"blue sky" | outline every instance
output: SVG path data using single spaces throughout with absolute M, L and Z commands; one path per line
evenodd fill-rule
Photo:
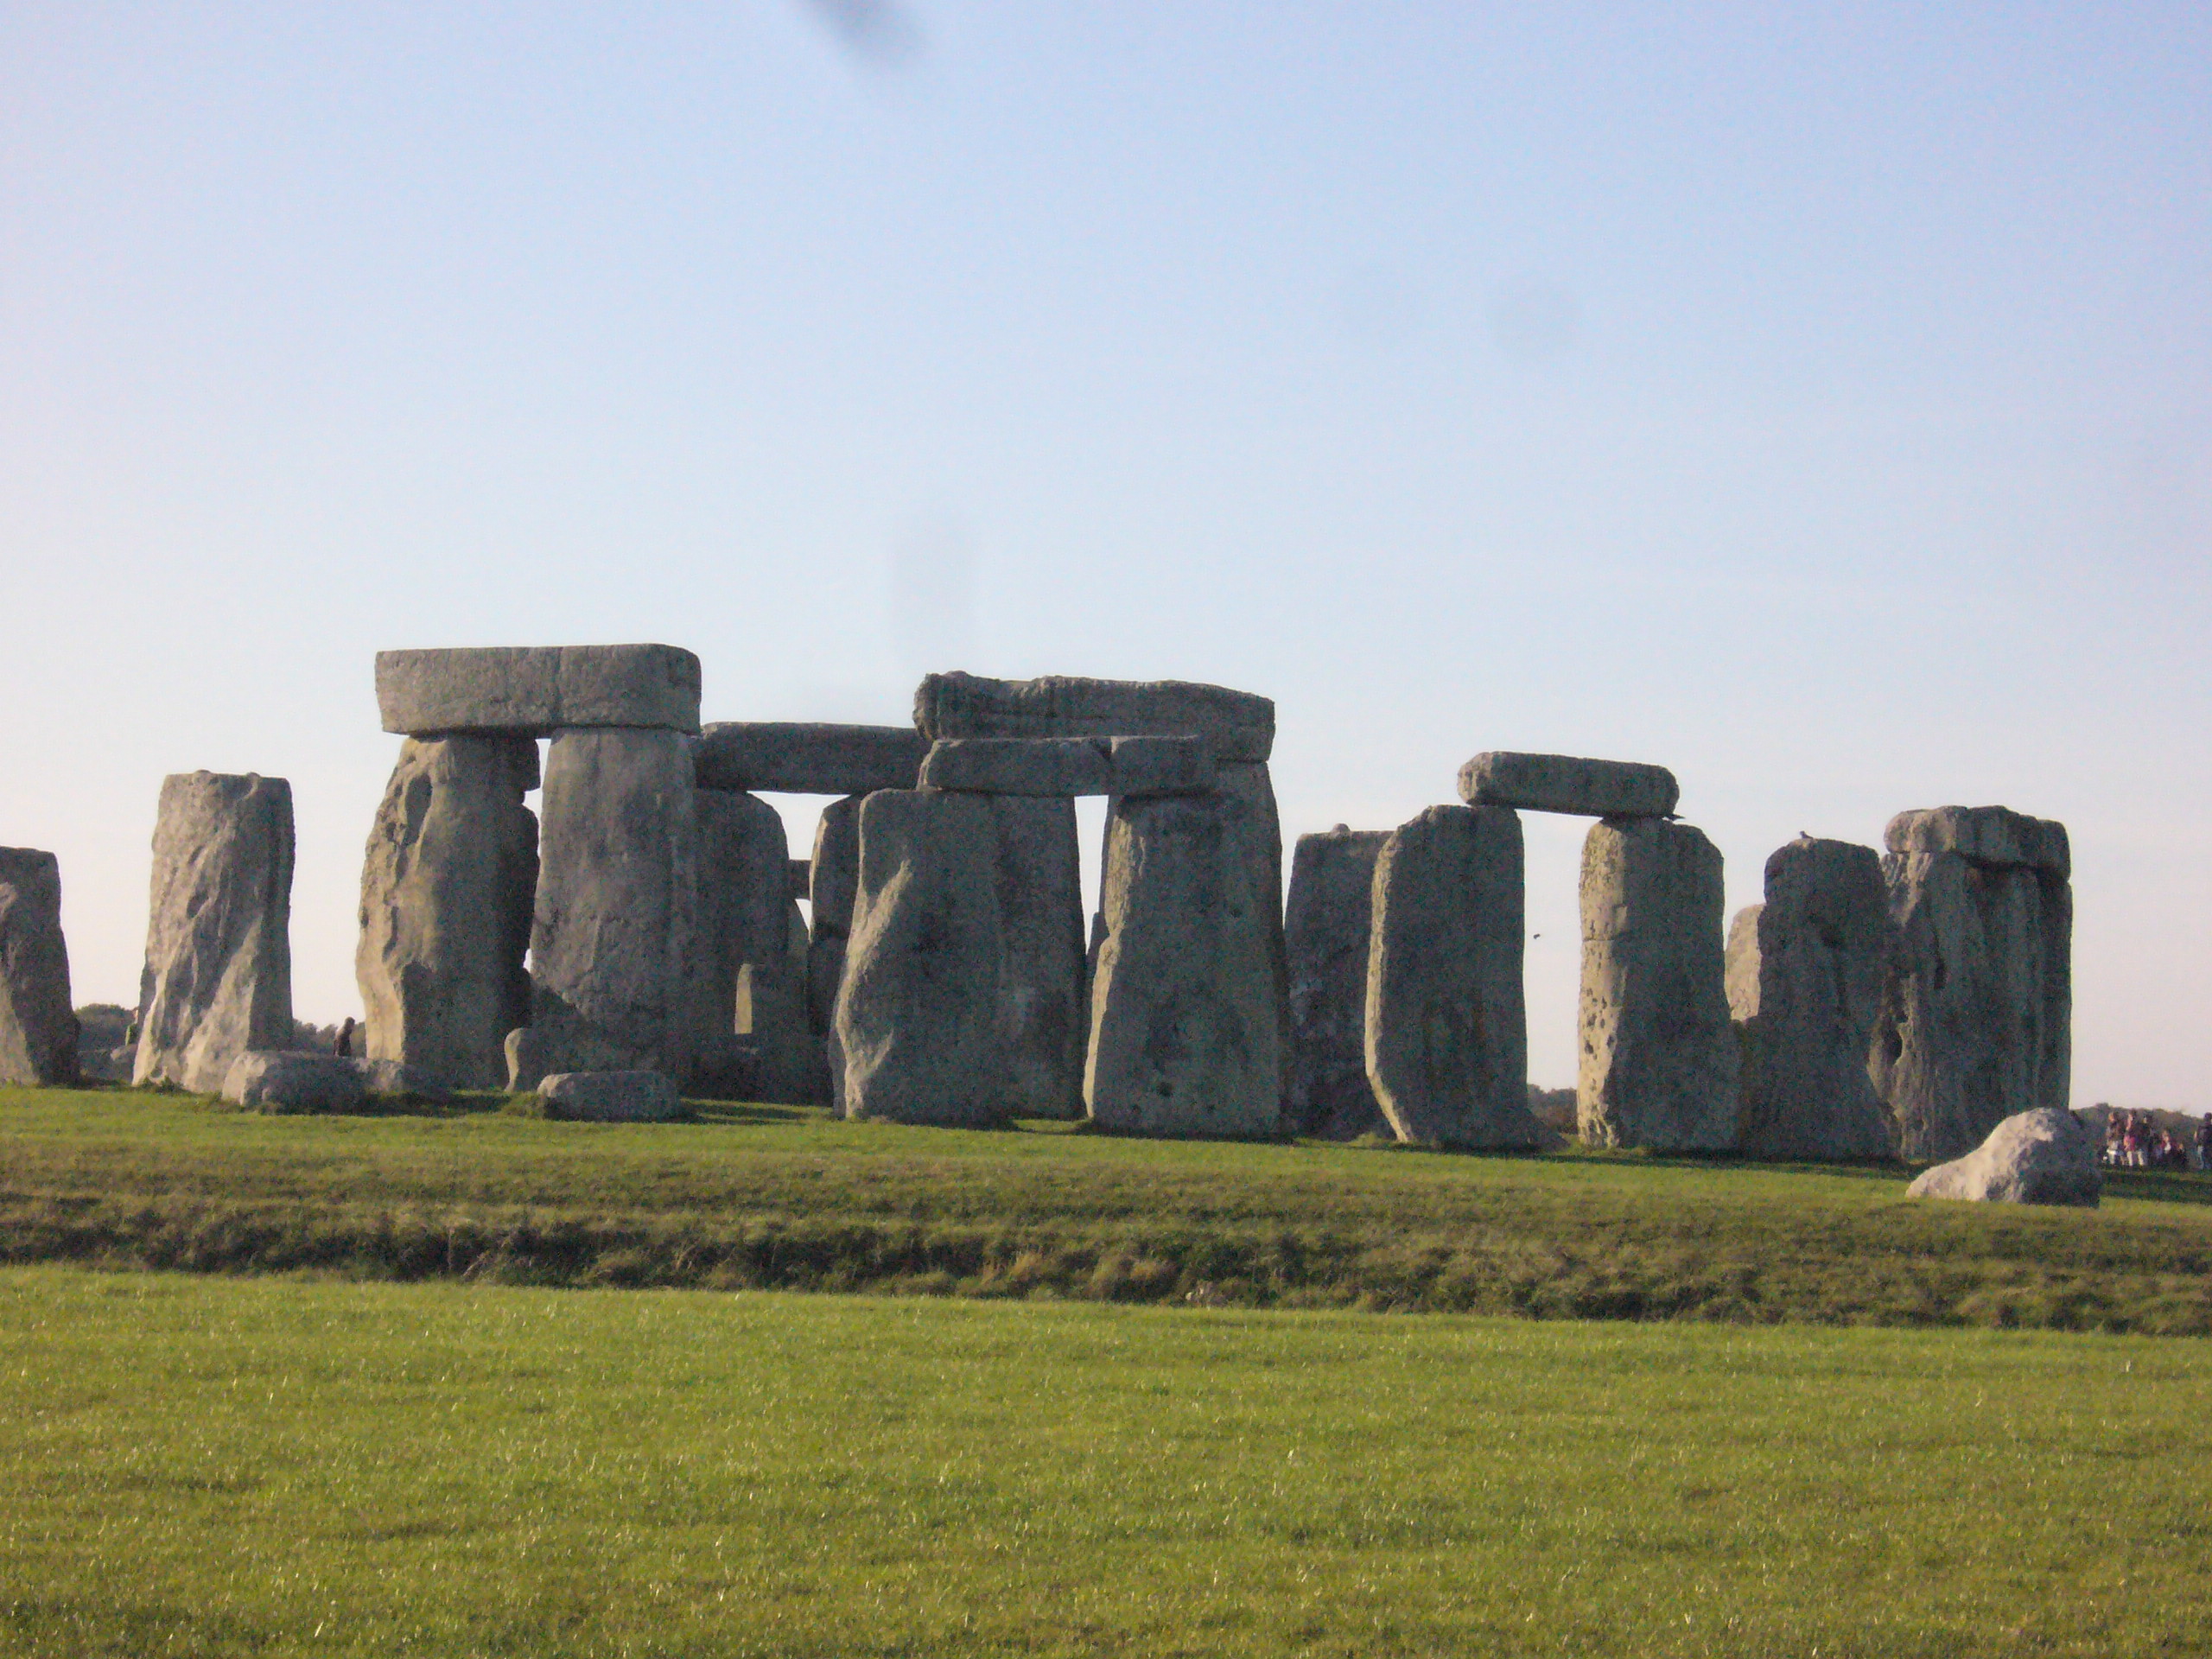
M 1764 855 L 1800 830 L 1871 842 L 1900 808 L 1994 801 L 2067 821 L 2077 850 L 2076 1097 L 2199 1107 L 2208 1103 L 2212 722 L 2212 13 L 2202 8 L 906 4 L 865 51 L 802 0 L 735 3 L 15 4 L 0 9 L 0 557 L 7 572 L 0 839 L 60 854 L 79 997 L 129 1000 L 143 942 L 148 837 L 161 775 L 198 766 L 289 776 L 301 823 L 293 938 L 302 1015 L 347 1012 L 359 849 L 397 741 L 377 732 L 371 665 L 379 646 L 663 639 L 702 657 L 709 718 L 899 719 L 926 668 L 1213 679 L 1275 696 L 1285 830 L 1390 825 L 1452 794 L 1457 764 L 1484 747 L 1554 749 L 1664 762 L 1729 861 L 1732 906 L 1755 899 Z M 1531 1060 L 1539 1081 L 1571 1081 L 1577 822 L 1531 820 Z M 784 803 L 803 853 L 810 804 Z

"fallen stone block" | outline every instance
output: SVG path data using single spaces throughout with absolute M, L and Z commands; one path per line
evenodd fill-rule
M 364 1077 L 358 1062 L 343 1057 L 282 1051 L 249 1051 L 237 1055 L 227 1068 L 221 1087 L 222 1097 L 233 1103 L 276 1114 L 349 1113 L 359 1110 L 367 1100 Z
M 1011 682 L 957 672 L 926 676 L 917 690 L 915 724 L 928 738 L 1049 738 L 1136 736 L 1203 737 L 1218 762 L 1264 762 L 1270 754 L 1274 731 L 1274 705 L 1270 698 L 1217 686 L 1170 681 L 1134 682 L 1058 677 Z
M 536 1090 L 547 1118 L 565 1121 L 606 1122 L 665 1122 L 681 1116 L 683 1107 L 677 1084 L 664 1073 L 645 1070 L 554 1073 L 543 1077 Z
M 2080 1121 L 2068 1109 L 2044 1107 L 2005 1117 L 1973 1153 L 1924 1171 L 1908 1186 L 1907 1196 L 1974 1201 L 2094 1207 L 2100 1204 L 2101 1180 L 2095 1143 Z
M 1300 836 L 1294 855 L 1285 921 L 1292 1040 L 1286 1069 L 1285 1127 L 1298 1134 L 1341 1141 L 1391 1130 L 1368 1079 L 1363 1045 L 1374 869 L 1389 831 L 1354 831 L 1341 824 L 1332 830 Z
M 546 647 L 501 647 L 396 651 L 378 652 L 376 669 L 378 698 L 385 731 L 421 737 L 467 733 L 543 737 L 563 728 L 607 727 L 658 728 L 688 733 L 699 731 L 701 665 L 692 652 L 662 644 Z
M 1935 809 L 1910 810 L 1895 816 L 1885 830 L 1885 846 L 1892 854 L 1955 853 L 1978 865 L 2032 868 L 2060 880 L 2070 879 L 2070 844 L 2063 823 L 2037 818 L 1999 806 L 1973 808 L 1946 806 Z
M 27 849 L 0 849 L 0 1084 L 55 1085 L 74 1083 L 79 1079 L 79 1022 L 72 1007 L 68 959 L 60 919 L 60 885 L 57 860 L 52 853 Z
M 1665 817 L 1675 811 L 1680 788 L 1671 772 L 1659 766 L 1557 755 L 1491 751 L 1475 756 L 1463 766 L 1459 778 L 1460 798 L 1470 805 L 1494 805 L 1581 816 Z
M 886 789 L 914 789 L 928 742 L 912 728 L 795 722 L 717 722 L 705 726 L 695 750 L 698 784 L 704 788 L 858 796 Z

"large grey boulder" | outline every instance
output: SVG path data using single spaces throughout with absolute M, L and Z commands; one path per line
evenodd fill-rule
M 1217 686 L 1175 682 L 1130 682 L 1062 677 L 1009 682 L 957 672 L 926 676 L 917 690 L 915 725 L 927 738 L 1051 738 L 1154 735 L 1204 737 L 1218 761 L 1258 763 L 1268 760 L 1274 732 L 1274 709 L 1272 699 Z
M 842 1112 L 848 1117 L 968 1127 L 999 1125 L 1010 1115 L 999 1050 L 999 969 L 1003 944 L 996 867 L 997 832 L 990 802 L 958 792 L 881 791 L 868 796 L 861 809 L 858 882 L 834 1020 L 835 1045 L 842 1065 Z
M 1764 867 L 1764 903 L 1739 915 L 1728 939 L 1727 994 L 1743 1047 L 1741 1136 L 1744 1149 L 1764 1158 L 1885 1159 L 1893 1152 L 1893 1135 L 1866 1061 L 1879 1010 L 1892 937 L 1879 861 L 1873 849 L 1834 840 L 1799 837 L 1771 854 Z
M 536 1089 L 547 1119 L 607 1122 L 664 1122 L 681 1116 L 683 1106 L 677 1084 L 665 1075 L 651 1069 L 556 1073 L 544 1077 Z
M 57 859 L 49 852 L 23 849 L 0 849 L 0 1084 L 62 1085 L 78 1081 L 79 1025 L 72 1007 L 68 959 L 60 920 L 60 885 Z
M 717 722 L 705 726 L 696 748 L 698 782 L 702 788 L 860 796 L 881 789 L 912 789 L 928 743 L 914 728 L 790 722 Z
M 377 653 L 377 693 L 385 730 L 418 737 L 470 733 L 541 737 L 563 728 L 602 727 L 660 728 L 691 734 L 699 731 L 700 664 L 693 652 L 659 644 L 553 647 L 506 647 L 394 651 Z
M 222 1097 L 233 1103 L 278 1114 L 346 1113 L 361 1110 L 368 1097 L 359 1063 L 344 1057 L 287 1051 L 250 1051 L 236 1055 L 226 1070 L 221 1087 Z
M 695 938 L 697 918 L 698 817 L 687 740 L 671 729 L 606 728 L 562 731 L 548 747 L 542 800 L 541 866 L 531 946 L 533 1065 L 547 1072 L 654 1069 L 678 1077 L 690 1075 L 696 1019 Z
M 1899 1154 L 1910 1160 L 1956 1158 L 1976 1146 L 2004 1119 L 2025 1110 L 2067 1106 L 2070 1092 L 2070 944 L 2072 906 L 2063 826 L 1994 808 L 1951 808 L 1900 815 L 1885 838 L 1893 850 L 1881 861 L 1897 940 L 1871 1046 L 1870 1071 L 1895 1128 Z
M 234 1058 L 251 1050 L 277 1048 L 293 1039 L 288 910 L 296 846 L 290 790 L 283 779 L 198 772 L 169 775 L 163 782 L 154 840 L 143 1011 L 132 1081 L 140 1085 L 167 1084 L 206 1095 L 219 1091 Z
M 1925 1170 L 1907 1188 L 1908 1196 L 1963 1200 L 2094 1207 L 2101 1202 L 2101 1177 L 2094 1140 L 2069 1110 L 2042 1107 L 2002 1119 L 1980 1147 L 1963 1157 Z
M 1077 824 L 1070 800 L 1005 797 L 991 799 L 994 867 L 1001 930 L 996 1048 L 1002 1062 L 1007 1109 L 1016 1116 L 1067 1119 L 1083 1116 L 1082 1076 L 1085 1037 L 1085 947 Z
M 1653 765 L 1538 753 L 1490 752 L 1473 756 L 1461 769 L 1459 791 L 1466 804 L 1590 816 L 1666 816 L 1673 813 L 1679 798 L 1679 785 L 1669 769 Z
M 1524 891 L 1522 833 L 1516 812 L 1502 807 L 1433 806 L 1391 834 L 1378 855 L 1374 877 L 1364 1031 L 1366 1067 L 1376 1096 L 1400 1140 L 1418 1144 L 1484 1148 L 1524 1148 L 1537 1145 L 1541 1131 L 1529 1108 L 1525 1008 L 1522 983 Z
M 787 977 L 791 976 L 789 919 L 791 906 L 787 838 L 781 816 L 768 803 L 742 791 L 702 789 L 697 791 L 698 857 L 695 975 L 694 1077 L 700 1088 L 731 1098 L 744 1077 L 759 1077 L 735 1040 L 744 1028 L 738 1017 L 739 980 L 748 963 Z
M 505 1078 L 505 1034 L 530 1019 L 526 965 L 537 874 L 537 824 L 523 796 L 539 784 L 537 744 L 530 738 L 456 736 L 404 741 L 368 837 L 361 882 L 356 976 L 365 1007 L 367 1056 L 401 1063 L 461 1089 L 497 1089 Z
M 1342 1141 L 1389 1129 L 1367 1077 L 1364 1040 L 1372 887 L 1376 862 L 1389 831 L 1354 831 L 1340 824 L 1333 830 L 1300 836 L 1294 854 L 1285 925 L 1292 1042 L 1286 1065 L 1285 1125 L 1299 1134 Z
M 1217 794 L 1122 798 L 1110 810 L 1102 896 L 1103 928 L 1092 986 L 1084 1096 L 1091 1119 L 1115 1128 L 1166 1135 L 1265 1135 L 1278 1128 L 1288 1015 L 1279 895 L 1279 832 L 1262 767 L 1229 767 Z
M 1580 886 L 1582 950 L 1577 1110 L 1581 1138 L 1589 1144 L 1669 1151 L 1723 1150 L 1737 1145 L 1739 1056 L 1724 987 L 1722 859 L 1717 849 L 1695 828 L 1655 817 L 1601 819 L 1586 838 Z

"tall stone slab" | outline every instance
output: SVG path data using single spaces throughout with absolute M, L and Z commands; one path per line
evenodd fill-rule
M 1391 1131 L 1367 1077 L 1364 1038 L 1372 889 L 1376 861 L 1389 835 L 1388 831 L 1355 831 L 1340 824 L 1332 830 L 1300 836 L 1294 854 L 1285 923 L 1292 1041 L 1286 1068 L 1285 1124 L 1295 1133 L 1337 1140 Z
M 1587 1144 L 1680 1151 L 1729 1149 L 1737 1144 L 1739 1057 L 1724 987 L 1722 857 L 1694 827 L 1656 817 L 1619 817 L 1593 824 L 1585 845 L 1580 891 L 1582 944 L 1577 1118 Z
M 1007 1109 L 1017 1116 L 1069 1119 L 1083 1116 L 1082 1077 L 1085 1037 L 1085 949 L 1077 825 L 1072 800 L 1034 797 L 993 797 L 988 801 L 995 830 L 995 874 L 1001 923 L 997 1046 L 1003 1063 Z
M 736 1032 L 752 1052 L 751 1099 L 785 1104 L 822 1104 L 832 1102 L 824 1044 L 812 1027 L 806 1001 L 807 990 L 802 963 L 789 957 L 774 962 L 747 962 L 740 967 L 736 987 Z
M 743 791 L 702 788 L 695 795 L 698 827 L 697 927 L 696 931 L 694 1077 L 699 1088 L 728 1096 L 747 1081 L 758 1081 L 759 1071 L 744 1065 L 737 1037 L 753 1033 L 739 1018 L 740 973 L 751 963 L 785 982 L 798 972 L 790 960 L 789 913 L 791 907 L 787 838 L 781 817 L 771 804 Z M 799 1039 L 806 1041 L 803 995 L 798 1003 Z M 782 1099 L 791 1092 L 785 1090 L 759 1098 Z
M 1799 837 L 1771 854 L 1764 867 L 1764 902 L 1739 914 L 1729 932 L 1726 988 L 1742 1046 L 1740 1132 L 1744 1149 L 1761 1157 L 1834 1160 L 1881 1159 L 1892 1155 L 1891 1129 L 1870 1076 L 1866 1057 L 1878 1014 L 1892 936 L 1879 860 L 1872 849 L 1834 840 Z
M 57 859 L 49 852 L 24 849 L 0 849 L 0 1084 L 30 1085 L 67 1084 L 78 1081 L 78 1022 L 72 1008 L 68 960 L 60 920 L 61 890 Z
M 1000 1125 L 1011 1115 L 1000 1049 L 1000 965 L 1003 950 L 995 819 L 989 801 L 974 795 L 886 791 L 867 796 L 859 814 L 859 874 L 833 1024 L 842 1070 L 842 1111 L 849 1117 L 964 1127 Z
M 693 1064 L 699 830 L 690 753 L 684 737 L 671 730 L 609 728 L 556 732 L 547 750 L 542 799 L 541 866 L 531 939 L 531 1051 L 540 1073 L 650 1069 L 686 1082 Z
M 505 1084 L 505 1036 L 529 1021 L 530 995 L 526 965 L 537 874 L 537 824 L 523 796 L 538 785 L 537 746 L 528 737 L 459 736 L 404 741 L 367 839 L 360 893 L 356 976 L 365 1013 L 367 1058 L 408 1065 L 450 1089 L 496 1089 Z
M 835 1005 L 842 974 L 858 874 L 860 809 L 865 796 L 849 796 L 826 805 L 818 822 L 809 868 L 810 935 L 807 962 L 809 1015 L 824 1049 L 830 1099 L 834 1105 L 843 1102 L 842 1063 L 835 1033 Z
M 2070 1091 L 2070 853 L 2063 825 L 1997 808 L 1948 808 L 1901 814 L 1888 828 L 1883 870 L 1897 941 L 1871 1049 L 1870 1071 L 1895 1128 L 1898 1154 L 1913 1162 L 1955 1159 L 1975 1149 L 2005 1117 L 2040 1108 L 2067 1108 Z
M 1374 877 L 1364 1029 L 1367 1076 L 1398 1139 L 1418 1144 L 1496 1149 L 1531 1147 L 1538 1143 L 1541 1131 L 1529 1108 L 1523 984 L 1524 858 L 1521 823 L 1510 807 L 1431 806 L 1389 836 L 1377 857 Z
M 247 1050 L 287 1048 L 293 1041 L 288 910 L 296 846 L 289 784 L 282 779 L 199 772 L 170 775 L 163 782 L 154 840 L 146 967 L 146 1000 L 133 1073 L 135 1084 L 167 1084 L 206 1095 L 219 1092 L 232 1062 Z
M 1216 794 L 1117 799 L 1110 810 L 1102 909 L 1104 928 L 1092 985 L 1084 1096 L 1090 1118 L 1113 1128 L 1166 1135 L 1265 1135 L 1279 1125 L 1287 1012 L 1280 906 L 1279 836 L 1263 768 L 1224 767 L 1224 785 Z M 1230 773 L 1258 772 L 1231 783 Z

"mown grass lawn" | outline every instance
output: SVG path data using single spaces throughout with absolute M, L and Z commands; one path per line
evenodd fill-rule
M 0 1649 L 28 1655 L 2160 1655 L 2212 1652 L 2212 1375 L 2198 1343 L 2079 1335 L 1574 1322 L 693 1292 L 576 1291 L 91 1272 L 50 1266 L 0 1270 Z
M 1153 1142 L 1072 1133 L 1063 1124 L 982 1134 L 847 1122 L 800 1109 L 702 1105 L 694 1123 L 594 1126 L 504 1116 L 482 1102 L 439 1116 L 264 1118 L 193 1098 L 114 1090 L 0 1090 L 0 1260 L 548 1285 L 809 1289 L 1230 1306 L 1495 1313 L 1535 1317 L 2046 1327 L 2202 1336 L 2212 1328 L 2212 1178 L 2122 1174 L 2096 1212 L 1909 1201 L 1902 1169 L 1663 1160 L 1637 1155 L 1450 1156 L 1382 1147 Z

